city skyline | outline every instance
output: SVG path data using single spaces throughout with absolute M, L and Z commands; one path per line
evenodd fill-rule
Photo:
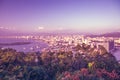
M 120 18 L 120 1 L 118 0 L 74 0 L 76 1 L 70 0 L 27 0 L 20 0 L 18 1 L 14 0 L 8 1 L 10 0 L 3 1 L 5 0 L 1 0 L 0 3 L 0 30 L 4 30 L 2 29 L 8 30 L 26 32 L 48 32 L 57 31 L 61 32 L 64 31 L 64 32 L 68 31 L 72 31 L 90 33 L 100 33 L 111 32 L 115 32 L 120 30 L 120 22 L 119 24 Z

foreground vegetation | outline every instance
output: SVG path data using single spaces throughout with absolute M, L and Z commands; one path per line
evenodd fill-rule
M 17 52 L 16 50 L 10 49 L 0 49 L 0 80 L 120 80 L 120 64 L 116 61 L 115 57 L 111 54 L 106 52 L 106 50 L 101 46 L 99 50 L 99 51 L 94 48 L 92 48 L 88 45 L 83 44 L 81 47 L 81 45 L 77 45 L 75 48 L 74 46 L 74 50 L 76 50 L 76 53 L 75 53 L 71 51 L 66 51 L 68 52 L 62 51 L 56 52 L 46 51 L 41 53 L 39 52 L 26 53 L 22 52 Z

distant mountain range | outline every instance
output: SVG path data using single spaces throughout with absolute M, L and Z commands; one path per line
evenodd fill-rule
M 24 35 L 51 35 L 49 34 L 53 35 L 52 34 L 56 35 L 63 34 L 76 34 L 85 35 L 86 34 L 86 36 L 93 37 L 103 37 L 101 36 L 106 37 L 120 37 L 120 32 L 114 32 L 102 34 L 95 34 L 97 35 L 91 34 L 81 32 L 77 32 L 79 31 L 75 32 L 70 30 L 64 31 L 50 32 L 51 33 L 47 32 L 49 33 L 44 32 L 46 33 L 42 32 L 30 33 L 31 32 L 27 33 L 23 32 L 25 33 L 22 32 L 12 31 L 13 30 L 0 29 L 0 36 L 13 36 L 17 35 L 15 36 Z
M 17 31 L 5 29 L 0 29 L 0 36 L 14 36 L 25 35 L 27 33 L 22 33 Z
M 96 35 L 88 35 L 86 36 L 95 37 L 120 37 L 120 32 L 110 32 L 112 33 L 108 33 Z
M 8 36 L 16 34 L 14 31 L 4 29 L 0 29 L 0 36 Z
M 60 30 L 52 31 L 38 32 L 22 32 L 10 30 L 4 29 L 0 29 L 0 36 L 14 36 L 27 35 L 61 35 L 65 34 L 63 35 L 72 34 L 81 34 L 79 35 L 83 34 L 81 35 L 86 35 L 87 33 L 77 31 L 71 30 Z

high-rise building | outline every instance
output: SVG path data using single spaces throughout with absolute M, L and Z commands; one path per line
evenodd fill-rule
M 109 52 L 114 49 L 114 40 L 109 40 L 107 41 L 97 42 L 97 47 L 100 48 L 98 46 L 100 45 L 104 47 L 107 51 L 108 52 Z
M 109 50 L 113 50 L 114 48 L 114 40 L 112 40 L 108 42 L 109 44 Z
M 102 45 L 107 51 L 108 52 L 109 52 L 114 49 L 114 40 L 107 40 L 109 41 L 104 41 L 102 44 Z

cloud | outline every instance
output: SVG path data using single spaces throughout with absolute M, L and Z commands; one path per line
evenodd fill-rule
M 43 27 L 38 27 L 38 30 L 43 30 L 45 28 Z
M 0 29 L 4 29 L 4 27 L 0 27 Z
M 15 30 L 15 28 L 13 27 L 0 27 L 1 30 Z
M 63 27 L 59 27 L 58 30 L 63 30 L 64 28 Z

